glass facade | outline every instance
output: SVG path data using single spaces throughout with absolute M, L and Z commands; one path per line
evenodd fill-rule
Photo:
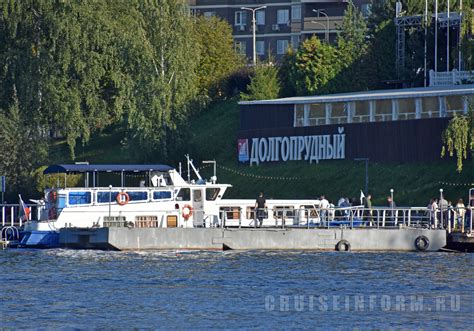
M 303 104 L 295 104 L 294 109 L 294 126 L 296 127 L 351 123 L 380 122 L 398 120 L 408 120 L 445 117 L 452 117 L 456 113 L 463 113 L 467 111 L 467 106 L 469 102 L 474 104 L 474 95 L 452 95 L 447 97 L 441 96 L 412 98 L 382 99 L 350 101 L 346 102 L 323 102 Z

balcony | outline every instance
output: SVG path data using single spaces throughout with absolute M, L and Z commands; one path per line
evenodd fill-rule
M 332 32 L 340 30 L 342 25 L 343 20 L 343 16 L 329 16 L 329 27 L 327 27 L 328 22 L 325 17 L 305 17 L 304 20 L 303 32 L 310 31 L 320 31 L 324 32 L 328 28 L 330 32 Z

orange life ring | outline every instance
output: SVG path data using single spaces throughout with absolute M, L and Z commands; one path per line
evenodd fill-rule
M 125 192 L 119 192 L 116 198 L 118 204 L 122 206 L 127 204 L 129 201 L 129 195 Z M 123 200 L 122 198 L 123 196 Z
M 193 213 L 193 207 L 187 204 L 183 206 L 182 210 L 182 214 L 184 219 L 187 220 L 191 217 Z
M 57 200 L 57 191 L 55 190 L 51 190 L 48 195 L 48 199 L 51 203 L 55 203 Z

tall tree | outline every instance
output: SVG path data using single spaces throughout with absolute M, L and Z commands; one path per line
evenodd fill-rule
M 233 42 L 232 29 L 229 23 L 215 16 L 209 17 L 200 16 L 195 19 L 195 37 L 198 43 L 200 54 L 200 59 L 197 72 L 199 88 L 201 94 L 206 96 L 210 99 L 222 97 L 227 89 L 226 83 L 230 75 L 243 65 L 243 58 L 235 51 Z
M 76 141 L 79 137 L 83 143 L 87 142 L 92 133 L 105 127 L 120 118 L 129 99 L 127 95 L 132 91 L 131 82 L 123 79 L 119 44 L 121 31 L 125 29 L 114 24 L 120 13 L 118 4 L 109 8 L 108 1 L 60 2 L 53 3 L 44 0 L 32 1 L 5 2 L 2 9 L 0 29 L 6 40 L 6 46 L 1 51 L 1 63 L 4 89 L 9 91 L 14 84 L 17 88 L 21 111 L 35 121 L 48 124 L 52 132 L 60 133 L 66 137 L 73 158 Z
M 296 95 L 296 91 L 295 82 L 297 78 L 296 67 L 296 51 L 292 47 L 288 48 L 286 53 L 281 61 L 279 68 L 279 77 L 281 84 L 281 89 L 280 93 L 282 97 L 290 97 Z
M 278 97 L 281 89 L 280 83 L 278 75 L 278 69 L 273 63 L 271 56 L 267 63 L 258 64 L 253 71 L 255 71 L 247 88 L 249 93 L 241 93 L 241 100 L 265 100 L 274 99 Z
M 193 23 L 186 5 L 179 0 L 157 0 L 145 2 L 137 0 L 133 5 L 142 17 L 138 22 L 137 42 L 133 44 L 128 60 L 128 69 L 127 74 L 135 80 L 133 104 L 128 115 L 128 126 L 130 130 L 130 139 L 128 145 L 132 150 L 136 150 L 137 143 L 141 148 L 140 152 L 147 160 L 159 156 L 166 157 L 178 125 L 187 118 L 188 114 L 192 111 L 192 102 L 197 94 L 198 88 L 196 71 L 199 63 L 198 45 L 193 37 Z
M 38 129 L 37 125 L 32 123 L 26 115 L 21 113 L 19 101 L 16 92 L 15 86 L 13 86 L 12 96 L 10 99 L 10 106 L 5 110 L 0 109 L 0 174 L 7 176 L 9 197 L 15 198 L 15 193 L 21 191 L 30 194 L 35 192 L 32 182 L 33 176 L 32 170 L 45 161 L 47 148 L 47 140 Z
M 326 43 L 322 43 L 317 37 L 313 37 L 304 41 L 300 46 L 296 54 L 295 61 L 296 71 L 295 84 L 295 88 L 298 95 L 309 95 L 319 93 L 328 93 L 327 87 L 331 80 L 334 79 L 340 70 L 339 58 L 337 49 Z
M 364 69 L 367 52 L 369 44 L 367 36 L 368 30 L 365 19 L 360 11 L 352 6 L 348 6 L 344 16 L 340 32 L 337 38 L 337 51 L 339 56 L 337 65 L 340 65 L 339 72 L 336 79 L 333 79 L 328 86 L 328 91 L 333 92 L 344 92 L 364 89 L 366 85 Z

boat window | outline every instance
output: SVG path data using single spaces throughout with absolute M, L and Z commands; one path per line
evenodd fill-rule
M 180 189 L 179 194 L 178 192 L 176 200 L 179 201 L 190 201 L 190 189 L 188 188 L 182 188 L 184 189 Z
M 275 217 L 280 218 L 284 216 L 287 217 L 293 217 L 294 215 L 294 207 L 292 206 L 275 206 L 273 209 Z
M 171 199 L 171 191 L 154 191 L 153 194 L 153 198 L 154 200 Z
M 58 197 L 57 207 L 58 209 L 62 209 L 65 208 L 66 204 L 67 196 L 63 194 L 60 194 Z
M 218 188 L 207 188 L 206 191 L 206 200 L 208 201 L 212 201 L 216 200 L 220 191 L 220 189 Z
M 202 194 L 201 190 L 193 190 L 193 198 L 195 202 L 199 202 L 202 201 Z
M 129 197 L 129 201 L 144 201 L 148 200 L 148 192 L 146 191 L 129 191 L 125 192 L 127 193 Z
M 90 204 L 91 202 L 91 192 L 69 192 L 69 200 L 68 198 L 69 205 L 79 205 Z
M 238 207 L 220 207 L 219 211 L 219 215 L 223 216 L 225 214 L 226 219 L 231 220 L 238 220 L 240 217 L 240 208 Z
M 110 200 L 110 202 L 116 202 L 117 195 L 120 193 L 117 191 L 103 191 L 101 192 L 97 192 L 97 203 L 109 203 L 109 198 Z
M 247 207 L 246 210 L 246 218 L 249 219 L 253 219 L 257 218 L 255 216 L 255 207 Z

